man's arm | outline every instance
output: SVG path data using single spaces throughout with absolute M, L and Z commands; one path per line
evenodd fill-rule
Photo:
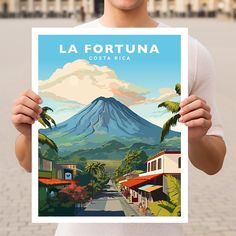
M 16 140 L 15 149 L 16 156 L 20 164 L 26 171 L 31 172 L 32 168 L 31 167 L 31 137 L 27 136 L 25 136 L 22 134 L 20 134 L 17 138 Z
M 205 135 L 203 138 L 198 141 L 192 142 L 194 143 L 189 142 L 189 158 L 191 162 L 196 168 L 200 169 L 206 173 L 210 175 L 216 174 L 222 167 L 223 165 L 224 159 L 226 152 L 226 146 L 224 141 L 221 137 L 217 136 L 209 135 Z

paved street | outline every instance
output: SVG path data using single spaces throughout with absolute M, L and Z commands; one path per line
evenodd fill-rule
M 101 193 L 97 194 L 97 196 L 93 199 L 91 203 L 89 203 L 85 210 L 78 213 L 78 215 L 83 216 L 125 216 L 125 214 L 120 201 L 119 199 L 122 197 L 120 193 L 116 190 L 114 188 L 111 181 L 109 181 L 109 182 L 105 188 L 103 189 Z
M 165 23 L 175 26 L 188 26 L 191 35 L 198 38 L 210 51 L 215 59 L 216 73 L 215 87 L 217 91 L 216 98 L 220 113 L 224 124 L 225 134 L 228 150 L 224 166 L 221 172 L 214 176 L 209 176 L 189 165 L 189 224 L 182 225 L 186 236 L 236 236 L 236 190 L 235 186 L 236 176 L 236 150 L 235 146 L 236 132 L 235 124 L 236 116 L 236 105 L 235 107 L 236 95 L 235 91 L 236 85 L 236 22 L 223 20 L 205 19 L 198 20 L 194 19 L 172 19 L 170 20 L 161 20 Z M 0 200 L 0 236 L 27 236 L 31 235 L 38 236 L 53 236 L 56 228 L 56 224 L 31 224 L 31 174 L 26 173 L 18 164 L 15 158 L 14 151 L 14 147 L 16 132 L 11 124 L 10 117 L 12 102 L 21 91 L 30 87 L 31 73 L 31 26 L 62 26 L 66 27 L 76 25 L 76 22 L 72 20 L 38 20 L 0 20 L 0 102 L 1 112 L 0 135 L 0 187 L 1 191 Z M 119 211 L 120 205 L 116 200 L 110 199 L 104 207 L 110 208 L 113 201 Z M 121 205 L 123 209 L 123 204 L 121 200 Z
M 102 192 L 96 195 L 92 202 L 88 204 L 84 211 L 79 211 L 77 215 L 82 216 L 138 216 L 138 214 L 133 208 L 124 198 L 121 193 L 118 192 L 113 186 L 111 181 L 109 181 L 107 185 L 102 191 Z

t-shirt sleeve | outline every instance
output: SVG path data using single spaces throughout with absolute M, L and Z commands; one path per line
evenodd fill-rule
M 215 99 L 215 90 L 214 86 L 215 80 L 215 75 L 214 62 L 208 50 L 198 41 L 196 41 L 196 49 L 197 47 L 196 54 L 197 52 L 196 61 L 196 68 L 193 85 L 189 95 L 195 95 L 205 100 L 210 107 L 211 109 L 212 121 L 212 125 L 210 129 L 208 130 L 207 135 L 214 135 L 219 136 L 223 138 L 224 134 L 223 130 L 222 123 L 217 107 Z

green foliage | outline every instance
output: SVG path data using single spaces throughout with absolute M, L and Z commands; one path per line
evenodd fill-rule
M 176 126 L 177 122 L 180 117 L 181 116 L 177 113 L 180 111 L 179 103 L 178 102 L 170 101 L 166 101 L 161 103 L 158 105 L 158 108 L 164 107 L 169 111 L 174 114 L 177 114 L 175 115 L 165 122 L 163 126 L 162 131 L 160 138 L 160 143 L 163 142 L 163 141 L 168 134 L 170 130 L 171 127 Z M 178 82 L 175 87 L 175 90 L 178 95 L 181 95 L 181 86 Z
M 167 181 L 168 191 L 169 198 L 171 202 L 172 203 L 177 206 L 180 205 L 181 200 L 180 197 L 180 190 L 181 192 L 180 185 L 180 181 L 174 177 L 170 175 L 167 175 L 166 177 Z
M 52 127 L 51 123 L 56 126 L 56 123 L 52 117 L 47 114 L 47 111 L 54 111 L 49 107 L 43 107 L 42 110 L 43 110 L 38 121 L 42 124 L 45 128 L 48 127 L 51 129 Z M 39 132 L 38 137 L 38 139 L 39 143 L 44 144 L 46 144 L 51 148 L 57 152 L 58 152 L 58 148 L 56 144 L 53 140 L 49 138 L 45 135 Z
M 181 84 L 179 83 L 177 83 L 175 87 L 175 90 L 178 95 L 181 95 Z
M 52 117 L 47 114 L 47 111 L 52 111 L 53 113 L 53 109 L 52 109 L 49 107 L 43 107 L 42 110 L 43 110 L 38 121 L 45 127 L 49 127 L 51 130 L 52 126 L 51 124 L 54 124 L 52 125 L 56 126 L 56 122 L 55 121 Z
M 180 109 L 179 104 L 178 102 L 170 101 L 166 101 L 161 103 L 157 106 L 160 108 L 160 107 L 164 107 L 169 111 L 173 113 L 177 113 Z
M 167 201 L 163 201 L 163 200 L 150 203 L 148 207 L 155 216 L 180 216 L 181 212 L 181 200 L 180 196 L 181 194 L 180 181 L 174 177 L 170 175 L 168 175 L 166 176 L 167 182 L 167 188 L 169 200 Z
M 45 135 L 39 132 L 38 137 L 38 139 L 39 143 L 43 144 L 41 145 L 46 144 L 51 148 L 57 152 L 58 152 L 58 148 L 56 144 L 53 140 L 49 138 Z
M 166 137 L 170 130 L 170 127 L 172 127 L 176 126 L 177 122 L 180 117 L 180 115 L 178 114 L 172 117 L 164 123 L 161 134 L 160 141 L 161 142 L 163 142 L 164 138 Z
M 146 161 L 148 157 L 146 153 L 144 151 L 138 150 L 130 150 L 125 156 L 121 164 L 116 170 L 114 175 L 116 176 L 114 177 L 118 177 L 136 170 L 141 170 L 145 171 L 146 169 Z

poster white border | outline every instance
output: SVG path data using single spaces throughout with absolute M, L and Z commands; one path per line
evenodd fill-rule
M 148 216 L 128 217 L 130 216 L 114 217 L 115 216 L 107 217 L 91 216 L 87 217 L 75 216 L 52 216 L 54 217 L 46 216 L 39 216 L 38 213 L 38 121 L 32 126 L 32 222 L 35 223 L 187 223 L 188 221 L 188 129 L 185 125 L 181 124 L 181 200 L 181 216 L 167 216 L 163 217 Z M 36 93 L 38 93 L 38 36 L 41 35 L 120 35 L 177 35 L 181 36 L 181 100 L 187 98 L 188 94 L 188 28 L 170 28 L 167 27 L 163 28 L 86 28 L 32 28 L 32 90 Z

